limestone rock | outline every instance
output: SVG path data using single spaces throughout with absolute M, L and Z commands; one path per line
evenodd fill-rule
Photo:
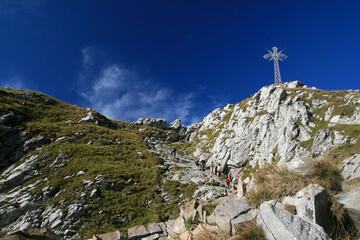
M 314 119 L 321 121 L 331 120 L 335 124 L 359 124 L 360 118 L 360 106 L 355 106 L 353 115 L 337 117 L 336 122 L 332 111 L 342 106 L 330 106 L 333 93 L 305 87 L 301 82 L 296 81 L 277 85 L 273 85 L 264 87 L 247 99 L 235 105 L 228 105 L 223 109 L 217 108 L 202 120 L 200 128 L 191 133 L 189 140 L 195 147 L 194 156 L 200 158 L 208 157 L 208 163 L 213 161 L 216 165 L 220 164 L 222 168 L 241 168 L 247 166 L 254 168 L 258 165 L 260 167 L 275 160 L 293 169 L 302 169 L 305 160 L 313 157 L 324 156 L 332 149 L 353 140 L 344 132 L 325 128 L 320 126 L 318 132 L 313 132 L 319 127 Z M 335 96 L 340 99 L 344 99 L 345 105 L 360 101 L 359 91 L 350 91 L 345 95 Z M 314 109 L 322 109 L 321 116 L 315 113 Z M 312 141 L 313 146 L 306 146 Z
M 355 155 L 351 157 L 344 160 L 343 161 L 341 165 L 342 169 L 343 167 L 342 175 L 345 181 L 346 180 L 351 180 L 360 177 L 360 154 L 355 154 Z
M 199 205 L 199 204 L 194 198 L 193 200 L 186 204 L 180 206 L 180 217 L 183 217 L 186 221 L 186 219 L 193 218 L 195 214 L 196 210 Z
M 189 240 L 193 239 L 191 237 L 192 235 L 190 231 L 187 230 L 185 231 L 179 235 L 180 240 Z
M 238 228 L 239 224 L 250 221 L 256 218 L 259 213 L 259 210 L 257 209 L 253 209 L 255 210 L 250 210 L 250 211 L 244 214 L 240 215 L 237 217 L 231 220 L 231 225 L 232 233 L 233 237 L 235 235 Z
M 303 83 L 299 81 L 291 81 L 293 82 L 288 82 L 284 84 L 285 87 L 290 88 L 299 88 L 304 86 L 304 83 Z
M 83 215 L 86 211 L 86 205 L 84 205 L 80 203 L 75 203 L 68 206 L 68 212 L 66 218 L 66 219 L 77 218 Z
M 326 190 L 326 189 L 316 184 L 310 184 L 305 188 L 297 192 L 294 197 L 285 197 L 282 202 L 283 205 L 292 205 L 296 207 L 297 216 L 322 226 L 327 234 L 331 234 L 335 227 L 332 220 L 330 211 L 329 206 L 329 195 Z
M 218 198 L 227 195 L 226 189 L 225 189 L 222 187 L 215 186 L 203 185 L 204 186 L 200 186 L 194 193 L 193 198 L 196 198 L 200 200 L 209 200 Z
M 146 229 L 144 225 L 139 225 L 128 229 L 128 236 L 129 240 L 133 240 L 142 238 L 150 235 L 149 231 Z
M 164 232 L 163 231 L 159 223 L 150 223 L 147 225 L 147 229 L 150 234 L 160 233 Z
M 160 235 L 158 234 L 153 234 L 155 235 L 151 235 L 147 237 L 141 238 L 141 240 L 156 240 L 160 238 Z
M 92 112 L 88 112 L 86 117 L 84 117 L 78 121 L 78 123 L 87 122 L 92 122 L 96 123 L 98 122 L 94 117 Z
M 185 222 L 183 217 L 178 217 L 175 221 L 172 229 L 174 233 L 178 235 L 180 234 L 186 230 Z
M 174 228 L 175 224 L 175 220 L 169 220 L 165 222 L 167 234 L 170 236 L 175 236 Z
M 139 118 L 134 124 L 138 125 L 142 125 L 154 127 L 165 130 L 166 129 L 170 128 L 169 127 L 165 119 L 161 118 L 154 119 L 150 118 Z
M 179 131 L 181 129 L 182 125 L 181 124 L 181 120 L 179 119 L 177 119 L 170 124 L 170 128 L 174 129 L 175 131 Z
M 357 188 L 349 192 L 343 193 L 341 193 L 337 195 L 336 196 L 337 201 L 342 204 L 358 231 L 360 231 L 360 200 L 359 202 L 360 196 L 360 187 Z
M 305 240 L 310 239 L 329 240 L 330 238 L 323 230 L 320 226 L 311 223 L 282 209 L 275 207 L 275 201 L 266 202 L 260 205 L 260 213 L 257 217 L 257 222 L 262 228 L 264 232 L 266 239 L 271 240 Z
M 98 235 L 94 235 L 92 239 L 93 240 L 127 240 L 127 237 L 118 230 L 116 230 L 116 231 L 103 234 Z
M 239 215 L 247 213 L 250 209 L 249 205 L 244 198 L 239 198 L 241 199 L 228 199 L 216 207 L 212 215 L 211 215 L 207 218 L 207 222 L 210 224 L 217 225 L 224 231 L 228 233 L 229 233 L 231 229 L 231 225 L 230 224 L 231 220 L 239 216 Z

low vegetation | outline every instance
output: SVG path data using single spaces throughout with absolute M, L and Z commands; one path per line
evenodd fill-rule
M 241 224 L 239 224 L 234 238 L 231 239 L 238 240 L 264 240 L 265 238 L 263 231 L 260 226 L 257 225 L 256 220 L 252 220 L 252 221 L 245 222 Z
M 77 201 L 87 205 L 87 214 L 80 219 L 83 224 L 78 231 L 81 238 L 91 238 L 94 233 L 100 234 L 118 229 L 123 232 L 128 228 L 136 225 L 162 221 L 178 217 L 178 205 L 183 203 L 192 198 L 196 186 L 163 179 L 164 170 L 156 166 L 163 162 L 158 155 L 149 152 L 143 138 L 155 131 L 161 131 L 150 127 L 144 132 L 139 131 L 139 127 L 130 123 L 109 120 L 94 111 L 74 106 L 41 94 L 34 92 L 6 89 L 0 88 L 0 101 L 3 105 L 0 111 L 11 111 L 24 117 L 18 122 L 8 123 L 23 128 L 30 132 L 44 136 L 49 143 L 36 150 L 30 151 L 28 155 L 38 154 L 38 159 L 32 167 L 40 173 L 27 183 L 34 183 L 41 179 L 47 179 L 38 183 L 33 191 L 33 195 L 42 195 L 42 189 L 48 186 L 53 187 L 58 194 L 50 199 L 43 208 L 56 204 L 64 206 L 64 210 L 66 214 L 67 206 Z M 79 122 L 79 120 L 87 116 L 90 111 L 98 122 Z M 162 196 L 163 191 L 172 202 L 166 203 Z M 90 196 L 91 192 L 96 189 L 99 196 L 92 198 Z M 79 171 L 83 171 L 82 175 L 76 176 Z
M 292 195 L 303 188 L 308 184 L 308 180 L 302 175 L 294 171 L 292 171 L 282 167 L 278 167 L 275 163 L 266 165 L 253 174 L 254 179 L 256 184 L 254 190 L 248 192 L 246 196 L 253 208 L 259 207 L 262 202 L 274 199 L 279 200 L 283 197 L 288 195 Z

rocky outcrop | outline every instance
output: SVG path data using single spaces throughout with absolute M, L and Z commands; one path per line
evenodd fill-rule
M 264 202 L 260 207 L 260 213 L 257 217 L 257 222 L 262 228 L 264 232 L 266 239 L 271 240 L 287 240 L 291 239 L 296 240 L 319 239 L 329 240 L 330 238 L 323 230 L 320 226 L 311 223 L 307 221 L 280 208 L 276 207 L 276 201 Z
M 316 184 L 311 184 L 303 189 L 299 191 L 292 197 L 285 197 L 282 202 L 285 206 L 286 205 L 296 206 L 296 215 L 302 218 L 317 224 L 324 228 L 324 229 L 327 234 L 332 234 L 334 231 L 335 226 L 334 226 L 329 207 L 330 206 L 329 199 L 329 195 L 326 190 L 322 187 Z
M 221 229 L 227 233 L 231 233 L 231 221 L 237 217 L 243 214 L 248 212 L 250 210 L 250 206 L 244 198 L 239 198 L 241 199 L 234 198 L 236 199 L 229 199 L 225 201 L 216 207 L 213 214 L 207 218 L 207 222 L 212 225 L 216 225 L 220 227 Z
M 248 164 L 253 167 L 257 165 L 262 166 L 275 160 L 291 168 L 298 168 L 302 166 L 305 160 L 312 157 L 325 156 L 332 148 L 355 141 L 341 131 L 332 129 L 333 124 L 358 124 L 355 119 L 360 118 L 359 108 L 350 104 L 354 102 L 360 102 L 360 91 L 328 92 L 306 87 L 301 83 L 296 81 L 277 85 L 273 85 L 262 88 L 251 97 L 235 105 L 228 104 L 224 109 L 216 109 L 206 117 L 200 124 L 200 128 L 191 134 L 189 140 L 196 148 L 194 155 L 200 158 L 208 159 L 208 166 L 211 161 L 221 164 L 222 168 L 241 168 Z M 352 115 L 348 118 L 342 117 L 343 121 L 329 123 L 329 119 L 334 118 L 337 112 Z M 353 112 L 343 109 L 354 108 Z M 335 106 L 334 97 L 337 101 Z
M 152 118 L 140 118 L 133 124 L 140 125 L 149 126 L 154 127 L 165 130 L 169 128 L 169 127 L 165 119 L 161 118 L 154 119 Z

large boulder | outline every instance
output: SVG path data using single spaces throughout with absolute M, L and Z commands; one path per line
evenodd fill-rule
M 165 119 L 161 118 L 154 119 L 152 118 L 139 118 L 134 124 L 138 125 L 142 125 L 154 127 L 165 130 L 166 129 L 170 128 L 169 127 Z
M 335 227 L 332 220 L 330 211 L 329 206 L 329 195 L 326 189 L 317 184 L 310 184 L 305 188 L 297 192 L 294 197 L 285 197 L 282 202 L 285 205 L 291 205 L 296 207 L 297 216 L 322 226 L 327 234 L 331 234 Z
M 265 236 L 267 240 L 306 240 L 310 239 L 327 240 L 331 239 L 318 224 L 314 224 L 288 212 L 275 206 L 276 205 L 276 201 L 270 201 L 268 202 L 264 202 L 260 207 L 260 213 L 257 217 L 257 222 L 262 228 L 264 232 Z
M 231 219 L 231 223 L 232 235 L 235 236 L 237 231 L 240 224 L 251 221 L 256 218 L 259 213 L 259 210 L 257 209 L 255 209 L 250 211 L 245 214 L 240 215 L 232 220 Z
M 129 240 L 134 240 L 146 237 L 150 235 L 149 231 L 146 229 L 144 225 L 138 225 L 134 227 L 128 229 L 128 236 Z
M 212 215 L 209 216 L 207 220 L 208 223 L 214 225 L 218 225 L 224 232 L 229 233 L 230 233 L 231 229 L 231 220 L 232 220 L 242 214 L 246 213 L 251 209 L 245 198 L 241 198 L 239 199 L 228 199 L 216 207 Z
M 357 188 L 349 192 L 343 193 L 336 195 L 336 198 L 339 203 L 343 205 L 349 216 L 353 222 L 358 231 L 360 231 L 360 200 L 359 202 L 360 196 L 360 187 L 357 187 Z
M 301 82 L 297 80 L 296 81 L 292 81 L 290 82 L 284 83 L 284 86 L 288 88 L 299 88 L 304 86 L 304 83 Z
M 170 128 L 174 129 L 175 131 L 179 131 L 181 129 L 182 125 L 181 124 L 181 120 L 179 119 L 177 119 L 170 124 Z

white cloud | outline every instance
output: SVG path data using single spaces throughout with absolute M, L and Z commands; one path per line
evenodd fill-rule
M 184 124 L 188 125 L 202 120 L 204 110 L 194 103 L 199 94 L 191 93 L 179 93 L 169 88 L 161 86 L 153 81 L 149 81 L 140 76 L 135 72 L 119 64 L 112 64 L 104 67 L 96 72 L 97 66 L 94 66 L 96 54 L 94 54 L 94 49 L 86 48 L 82 51 L 83 59 L 83 69 L 79 75 L 78 88 L 79 93 L 86 101 L 85 105 L 90 107 L 110 118 L 127 121 L 135 121 L 139 118 L 165 118 L 169 122 L 180 118 Z M 213 108 L 208 105 L 206 108 Z
M 78 89 L 79 93 L 90 107 L 96 110 L 110 118 L 128 121 L 134 121 L 141 117 L 160 118 L 166 118 L 169 122 L 179 118 L 185 123 L 190 123 L 189 119 L 194 119 L 190 114 L 191 110 L 194 106 L 193 99 L 194 94 L 178 94 L 170 89 L 163 87 L 142 79 L 133 72 L 118 64 L 113 64 L 105 67 L 97 73 L 94 73 L 94 69 L 89 66 L 95 62 L 92 49 L 87 48 L 82 51 L 83 59 L 83 69 L 79 75 L 79 84 Z
M 17 76 L 14 76 L 10 78 L 2 81 L 0 81 L 0 85 L 1 87 L 17 89 L 26 90 L 30 90 L 31 88 L 23 79 Z

